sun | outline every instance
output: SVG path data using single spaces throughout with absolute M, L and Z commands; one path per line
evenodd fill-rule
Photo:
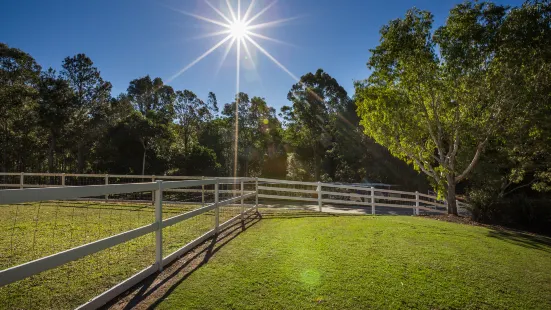
M 235 12 L 230 0 L 225 0 L 229 16 L 225 14 L 218 8 L 211 4 L 208 0 L 204 2 L 223 20 L 217 20 L 207 17 L 175 9 L 172 10 L 221 27 L 219 31 L 206 34 L 200 37 L 212 37 L 226 35 L 220 41 L 197 58 L 168 79 L 168 83 L 172 81 L 223 45 L 226 44 L 225 50 L 222 61 L 219 66 L 224 62 L 233 46 L 236 46 L 237 56 L 237 93 L 239 93 L 240 57 L 243 49 L 248 59 L 252 62 L 252 66 L 256 71 L 256 66 L 252 57 L 250 48 L 254 47 L 264 55 L 296 81 L 300 80 L 284 66 L 254 39 L 259 39 L 279 43 L 287 44 L 288 43 L 258 33 L 259 30 L 280 25 L 286 22 L 296 19 L 295 17 L 253 24 L 253 22 L 259 20 L 270 8 L 274 6 L 277 0 L 263 7 L 255 4 L 257 0 L 251 0 L 247 9 L 243 15 L 241 11 L 241 0 L 237 0 L 237 9 Z M 253 12 L 255 7 L 260 10 L 255 14 Z
M 247 34 L 248 28 L 246 24 L 244 22 L 237 20 L 230 24 L 230 33 L 234 39 L 241 39 Z

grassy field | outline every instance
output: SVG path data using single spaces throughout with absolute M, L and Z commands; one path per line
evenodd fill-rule
M 340 216 L 336 217 L 273 218 L 262 220 L 223 247 L 203 266 L 192 272 L 188 278 L 171 289 L 170 294 L 166 294 L 158 305 L 162 309 L 354 309 L 378 308 L 397 309 L 551 309 L 551 239 L 514 232 L 443 222 L 425 218 L 390 216 Z
M 154 209 L 150 203 L 109 203 L 94 201 L 72 202 L 55 202 L 49 202 L 14 205 L 0 205 L 0 270 L 4 269 L 110 236 L 154 222 Z M 0 288 L 0 309 L 71 309 L 83 303 L 153 263 L 155 255 L 155 243 L 154 234 L 152 233 L 54 269 L 4 287 Z M 167 228 L 163 230 L 163 251 L 166 256 L 214 227 L 214 212 L 210 211 Z M 177 204 L 166 203 L 163 207 L 163 218 L 168 218 L 201 207 L 201 205 Z M 240 206 L 221 207 L 220 218 L 221 223 L 240 213 Z

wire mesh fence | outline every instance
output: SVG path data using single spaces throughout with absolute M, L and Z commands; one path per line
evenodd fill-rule
M 63 201 L 44 201 L 0 206 L 0 226 L 3 233 L 0 242 L 1 251 L 0 262 L 0 270 L 6 269 L 61 252 L 128 231 L 153 222 L 155 218 L 150 203 L 116 203 L 99 201 L 95 198 Z M 99 294 L 154 262 L 155 257 L 154 234 L 151 233 L 93 254 L 0 288 L 0 305 L 6 305 L 8 309 L 74 308 Z M 127 196 L 139 195 L 141 193 L 133 193 Z
M 216 180 L 199 181 L 125 184 L 114 184 L 97 187 L 82 186 L 78 187 L 27 189 L 20 191 L 0 191 L 0 251 L 0 306 L 12 309 L 41 309 L 45 308 L 70 309 L 89 302 L 94 308 L 120 292 L 122 283 L 129 285 L 164 266 L 182 254 L 197 242 L 214 235 L 219 226 L 228 223 L 224 211 L 218 212 L 239 200 L 242 191 L 234 191 L 235 187 L 223 190 L 233 201 L 217 204 L 219 188 Z M 152 204 L 152 191 L 156 200 Z M 232 205 L 230 210 L 240 210 Z M 254 191 L 247 198 L 254 197 Z

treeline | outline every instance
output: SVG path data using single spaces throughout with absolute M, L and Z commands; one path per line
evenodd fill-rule
M 63 59 L 59 73 L 50 68 L 45 71 L 29 54 L 0 43 L 0 170 L 7 172 L 58 172 L 181 175 L 230 176 L 256 176 L 337 182 L 384 182 L 415 190 L 427 190 L 427 184 L 424 178 L 362 134 L 354 103 L 338 82 L 322 70 L 307 74 L 288 93 L 290 105 L 281 109 L 280 119 L 264 98 L 241 93 L 232 102 L 221 105 L 213 92 L 199 95 L 189 90 L 177 90 L 163 83 L 162 78 L 140 77 L 130 81 L 126 92 L 115 97 L 111 95 L 111 84 L 103 79 L 99 70 L 86 55 L 80 54 Z

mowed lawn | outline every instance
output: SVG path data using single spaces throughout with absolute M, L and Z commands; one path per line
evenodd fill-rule
M 175 287 L 158 306 L 162 309 L 364 309 L 368 308 L 468 309 L 551 309 L 551 238 L 438 221 L 426 218 L 401 216 L 336 216 L 330 217 L 277 218 L 264 219 L 221 248 L 208 262 Z

